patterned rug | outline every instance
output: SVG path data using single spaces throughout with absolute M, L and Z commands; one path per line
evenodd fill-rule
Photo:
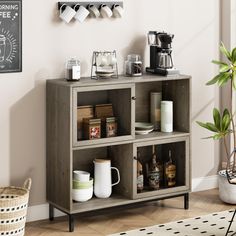
M 118 236 L 122 235 L 127 236 L 144 236 L 150 235 L 157 236 L 169 236 L 173 235 L 184 236 L 223 236 L 225 235 L 229 225 L 229 221 L 230 221 L 233 214 L 234 210 L 228 210 L 230 211 L 225 211 L 197 217 L 164 224 L 161 224 L 144 228 L 142 228 L 125 232 L 122 232 L 110 235 L 111 236 Z M 236 235 L 236 215 L 234 221 L 231 226 L 231 230 L 228 236 Z

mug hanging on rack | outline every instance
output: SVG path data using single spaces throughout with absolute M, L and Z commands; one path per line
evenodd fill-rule
M 94 50 L 92 59 L 91 78 L 94 79 L 105 78 L 109 78 L 113 77 L 114 78 L 118 78 L 118 68 L 117 64 L 116 51 L 95 51 Z
M 76 14 L 76 11 L 72 8 L 69 6 L 65 4 L 63 4 L 60 8 L 60 14 L 59 16 L 64 22 L 69 23 Z M 64 6 L 65 8 L 63 11 Z

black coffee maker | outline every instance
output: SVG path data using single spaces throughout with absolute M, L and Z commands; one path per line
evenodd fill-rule
M 177 74 L 180 72 L 174 68 L 172 57 L 172 49 L 171 44 L 174 37 L 174 35 L 173 34 L 169 34 L 165 32 L 149 31 L 148 36 L 148 42 L 150 46 L 150 67 L 146 67 L 146 71 L 151 73 L 163 75 L 170 75 Z

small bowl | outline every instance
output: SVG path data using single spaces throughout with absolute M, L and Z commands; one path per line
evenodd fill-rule
M 73 182 L 73 189 L 87 189 L 93 187 L 93 178 L 90 178 L 90 180 L 85 182 L 82 182 L 74 179 Z
M 89 187 L 91 188 L 83 189 L 73 189 L 72 192 L 72 198 L 74 201 L 83 202 L 87 201 L 92 198 L 93 194 L 93 187 Z
M 83 182 L 86 182 L 90 180 L 90 173 L 86 171 L 78 170 L 74 170 L 73 173 L 73 179 Z

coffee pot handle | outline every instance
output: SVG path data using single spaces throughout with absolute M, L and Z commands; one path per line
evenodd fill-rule
M 118 178 L 117 182 L 113 183 L 111 186 L 117 185 L 120 181 L 120 175 L 119 171 L 116 167 L 112 167 L 110 168 L 116 170 Z

